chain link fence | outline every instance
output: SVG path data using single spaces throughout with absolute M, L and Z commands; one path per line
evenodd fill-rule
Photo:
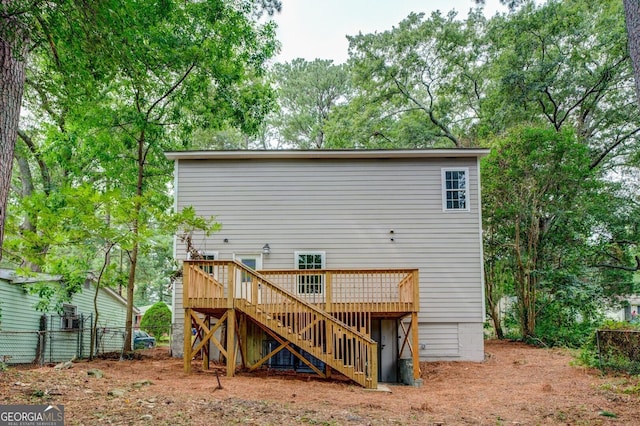
M 91 344 L 93 332 L 93 323 L 91 315 L 72 318 L 51 315 L 41 322 L 41 330 L 22 330 L 0 331 L 0 362 L 8 365 L 17 364 L 28 364 L 41 365 L 79 359 L 89 358 L 91 354 Z M 110 355 L 122 358 L 125 354 L 126 327 L 96 327 L 93 351 L 93 357 L 100 357 Z M 132 346 L 134 350 L 148 349 L 161 345 L 170 344 L 171 333 L 138 330 L 133 329 Z M 61 322 L 62 326 L 58 327 Z
M 596 333 L 599 364 L 601 369 L 608 369 L 627 372 L 631 374 L 640 374 L 640 330 L 612 330 L 600 329 Z

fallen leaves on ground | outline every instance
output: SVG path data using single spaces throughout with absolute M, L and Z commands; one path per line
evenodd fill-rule
M 399 385 L 389 385 L 391 392 L 368 391 L 343 379 L 324 380 L 313 376 L 262 370 L 256 373 L 240 373 L 234 377 L 225 377 L 223 368 L 203 371 L 194 360 L 194 373 L 184 374 L 182 359 L 169 358 L 166 347 L 141 352 L 142 356 L 132 360 L 102 360 L 74 362 L 72 368 L 56 370 L 51 366 L 36 368 L 14 367 L 0 374 L 0 404 L 64 404 L 66 425 L 120 424 L 133 425 L 225 425 L 240 424 L 263 425 L 430 425 L 624 424 L 636 423 L 640 401 L 640 377 L 606 376 L 595 370 L 571 365 L 572 358 L 566 350 L 537 348 L 514 342 L 486 341 L 486 361 L 481 363 L 457 362 L 421 363 L 423 386 L 419 388 Z

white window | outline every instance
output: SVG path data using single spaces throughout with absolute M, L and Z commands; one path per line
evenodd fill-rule
M 63 314 L 61 317 L 61 329 L 66 330 L 79 329 L 79 320 L 77 314 L 77 308 L 75 305 L 63 304 Z
M 197 260 L 217 260 L 218 258 L 218 252 L 206 251 L 204 252 L 198 252 L 198 253 L 201 258 Z M 213 274 L 214 270 L 214 266 L 212 265 L 201 265 L 200 268 L 210 274 Z M 191 253 L 187 253 L 187 260 L 192 260 L 193 257 Z
M 450 169 L 442 169 L 442 188 L 443 210 L 446 211 L 469 211 L 469 194 L 468 183 L 469 173 L 468 168 L 454 168 Z
M 300 270 L 321 269 L 325 269 L 325 252 L 314 251 L 312 252 L 295 252 L 295 265 L 296 269 Z M 310 274 L 298 275 L 298 294 L 321 294 L 324 292 L 323 285 L 323 275 L 319 274 Z
M 218 252 L 206 251 L 204 252 L 198 252 L 199 256 L 201 256 L 201 260 L 217 260 L 218 258 Z M 187 260 L 193 260 L 193 257 L 191 253 L 187 253 Z

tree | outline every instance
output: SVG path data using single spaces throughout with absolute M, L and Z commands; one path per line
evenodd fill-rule
M 268 0 L 259 5 L 249 1 L 155 2 L 130 0 L 114 7 L 107 1 L 95 2 L 89 7 L 74 3 L 52 4 L 47 8 L 30 10 L 26 22 L 35 27 L 29 83 L 29 98 L 39 114 L 48 118 L 24 133 L 26 164 L 37 164 L 43 177 L 42 191 L 20 200 L 32 205 L 32 228 L 23 233 L 22 241 L 48 231 L 37 212 L 39 207 L 46 206 L 64 209 L 71 199 L 59 194 L 70 194 L 85 182 L 100 192 L 117 194 L 118 201 L 110 212 L 102 210 L 104 220 L 127 236 L 117 246 L 127 254 L 129 276 L 127 296 L 129 307 L 127 323 L 130 335 L 137 266 L 141 256 L 152 247 L 149 240 L 159 220 L 171 206 L 166 191 L 172 169 L 162 151 L 187 147 L 196 128 L 224 129 L 236 127 L 249 133 L 256 130 L 266 110 L 261 108 L 263 100 L 269 98 L 270 89 L 263 81 L 263 65 L 276 48 L 273 24 L 258 25 L 257 19 L 262 10 L 273 11 L 279 7 L 279 1 Z M 43 246 L 41 257 L 51 259 L 51 250 Z M 20 177 L 28 180 L 28 167 L 23 167 Z M 45 184 L 44 175 L 51 177 Z M 50 185 L 56 185 L 55 194 Z
M 487 313 L 493 325 L 497 339 L 504 339 L 503 322 L 503 314 L 501 307 L 504 297 L 514 294 L 514 276 L 512 272 L 514 269 L 507 242 L 507 237 L 501 230 L 500 226 L 491 219 L 491 213 L 484 217 L 484 225 L 483 229 L 484 237 L 484 271 L 485 293 L 485 302 L 487 309 Z
M 300 58 L 287 63 L 274 65 L 272 70 L 271 77 L 277 87 L 279 109 L 275 115 L 274 124 L 278 131 L 278 136 L 285 144 L 302 149 L 319 149 L 327 147 L 326 126 L 332 112 L 338 105 L 346 103 L 350 97 L 350 78 L 346 65 L 334 65 L 332 61 L 317 59 L 310 62 Z
M 479 11 L 471 13 L 466 21 L 458 20 L 455 11 L 444 16 L 438 11 L 425 20 L 423 14 L 411 14 L 396 27 L 382 33 L 360 35 L 349 37 L 349 54 L 358 96 L 355 101 L 365 124 L 370 124 L 367 129 L 356 128 L 354 133 L 360 134 L 345 135 L 345 139 L 359 140 L 361 146 L 389 145 L 385 141 L 398 146 L 421 142 L 426 146 L 469 147 L 468 135 L 472 125 L 479 117 L 479 109 L 484 86 L 483 66 L 486 59 L 487 45 L 483 44 L 482 36 L 487 21 Z M 355 107 L 350 114 L 358 114 Z
M 483 118 L 478 124 L 478 134 L 482 136 L 496 135 L 513 126 L 523 122 L 551 125 L 558 131 L 572 127 L 582 142 L 591 149 L 592 167 L 600 167 L 637 151 L 640 128 L 640 116 L 637 109 L 629 107 L 633 94 L 629 60 L 626 47 L 621 5 L 616 1 L 550 1 L 540 6 L 529 2 L 510 15 L 499 15 L 491 19 L 487 31 L 487 39 L 494 40 L 488 53 L 490 65 L 490 85 L 483 100 Z
M 170 310 L 166 303 L 159 301 L 151 306 L 145 313 L 140 324 L 140 328 L 155 336 L 161 336 L 170 334 L 171 330 L 171 321 L 172 315 Z
M 0 62 L 0 261 L 3 255 L 4 225 L 7 215 L 7 204 L 10 188 L 13 163 L 13 155 L 15 148 L 25 76 L 25 56 L 27 52 L 28 35 L 21 18 L 20 1 L 2 0 L 0 4 Z
M 633 67 L 635 79 L 636 96 L 639 107 L 640 105 L 640 2 L 633 0 L 623 0 L 628 38 L 629 52 Z
M 264 12 L 272 13 L 280 8 L 280 0 L 264 0 L 258 4 L 248 1 L 228 3 L 213 0 L 188 4 L 169 0 L 155 4 L 144 1 L 119 2 L 115 6 L 110 0 L 103 0 L 89 3 L 72 0 L 61 2 L 7 0 L 0 2 L 0 49 L 2 61 L 2 96 L 0 144 L 0 245 L 3 240 L 6 205 L 18 124 L 18 117 L 23 91 L 25 58 L 38 57 L 28 63 L 40 66 L 41 76 L 49 77 L 52 70 L 56 70 L 56 78 L 34 79 L 38 90 L 47 95 L 48 106 L 58 114 L 71 104 L 63 99 L 82 101 L 82 95 L 98 90 L 104 96 L 105 81 L 113 93 L 118 64 L 111 61 L 133 45 L 150 50 L 160 46 L 147 44 L 149 40 L 139 36 L 145 29 L 145 24 L 171 17 L 184 19 L 184 25 L 195 24 L 199 18 L 224 35 L 219 39 L 223 42 L 233 40 L 217 52 L 243 64 L 257 65 L 270 56 L 273 46 L 267 39 L 272 39 L 272 30 L 268 25 L 266 31 L 254 32 L 256 19 Z M 232 93 L 226 93 L 225 102 L 220 103 L 226 112 L 236 114 L 243 107 L 241 98 L 231 99 Z M 211 51 L 212 44 L 202 37 L 206 31 L 199 33 L 192 28 L 192 41 L 204 43 L 203 50 Z M 197 54 L 187 45 L 164 46 L 174 52 L 184 49 L 184 54 Z M 217 69 L 218 74 L 228 72 L 229 81 L 236 80 L 238 68 Z M 236 30 L 241 35 L 257 34 L 253 40 L 242 36 L 234 40 L 230 32 Z M 167 25 L 166 34 L 180 28 Z M 236 43 L 246 43 L 241 50 L 235 51 Z M 178 34 L 174 34 L 173 41 L 178 41 Z M 230 62 L 220 61 L 221 67 Z M 162 41 L 172 42 L 168 37 Z
M 241 88 L 249 76 L 260 74 L 263 62 L 273 54 L 272 28 L 268 25 L 260 31 L 246 15 L 246 11 L 215 4 L 176 4 L 170 13 L 160 10 L 140 18 L 135 27 L 145 28 L 145 32 L 138 35 L 140 41 L 114 53 L 112 61 L 120 67 L 119 80 L 125 89 L 112 103 L 105 106 L 111 115 L 110 135 L 119 142 L 96 146 L 112 158 L 107 167 L 117 167 L 111 171 L 122 175 L 122 184 L 132 189 L 128 211 L 133 238 L 128 254 L 130 266 L 127 289 L 128 311 L 126 324 L 129 335 L 132 327 L 132 310 L 138 259 L 149 219 L 169 206 L 163 187 L 172 172 L 162 153 L 178 143 L 183 128 L 179 118 L 183 110 L 200 111 L 200 116 L 219 126 L 230 121 L 241 126 L 245 123 L 242 106 L 258 101 L 263 92 L 259 90 L 248 91 Z M 111 29 L 110 35 L 114 45 L 123 34 L 129 34 L 129 25 Z M 116 161 L 126 152 L 131 161 Z M 133 12 L 123 8 L 121 13 L 128 16 Z M 152 179 L 162 175 L 163 179 Z M 203 98 L 203 92 L 209 95 Z
M 589 243 L 593 232 L 589 213 L 596 204 L 588 204 L 588 200 L 600 200 L 598 176 L 590 166 L 589 151 L 572 131 L 558 132 L 552 129 L 522 127 L 511 131 L 492 146 L 492 152 L 483 163 L 483 213 L 486 227 L 490 232 L 491 240 L 499 243 L 491 246 L 488 271 L 493 271 L 496 260 L 513 265 L 513 280 L 522 337 L 536 337 L 536 320 L 541 309 L 540 302 L 543 295 L 557 301 L 559 292 L 568 292 L 570 280 L 578 285 L 593 273 L 589 260 L 596 246 Z

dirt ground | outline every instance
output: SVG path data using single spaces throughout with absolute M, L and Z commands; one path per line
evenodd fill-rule
M 50 366 L 35 369 L 11 368 L 0 374 L 0 404 L 64 404 L 66 425 L 116 424 L 121 425 L 219 425 L 238 424 L 261 425 L 507 425 L 561 424 L 566 425 L 621 424 L 640 424 L 640 377 L 601 375 L 598 371 L 572 365 L 572 358 L 567 351 L 542 349 L 511 342 L 487 341 L 485 350 L 487 360 L 482 363 L 453 362 L 421 363 L 424 385 L 420 388 L 390 384 L 390 392 L 369 391 L 341 380 L 323 380 L 309 376 L 261 372 L 257 374 L 240 374 L 232 378 L 220 376 L 221 390 L 214 372 L 195 369 L 191 376 L 183 373 L 181 360 L 169 358 L 165 348 L 143 351 L 141 360 L 102 360 L 74 363 L 72 368 L 56 370 Z M 105 375 L 101 378 L 87 374 L 90 369 L 100 369 Z

